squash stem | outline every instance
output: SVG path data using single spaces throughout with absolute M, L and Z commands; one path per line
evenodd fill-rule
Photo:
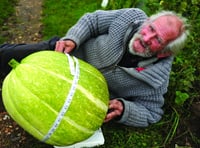
M 19 62 L 14 59 L 11 59 L 8 63 L 8 65 L 12 67 L 13 69 L 17 67 L 19 64 Z

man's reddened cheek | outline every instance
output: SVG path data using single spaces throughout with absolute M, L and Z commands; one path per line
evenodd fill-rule
M 149 46 L 150 47 L 150 51 L 153 52 L 157 52 L 162 50 L 163 48 L 164 47 L 156 43 L 154 43 Z

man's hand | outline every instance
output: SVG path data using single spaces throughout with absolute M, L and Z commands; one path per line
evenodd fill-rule
M 69 53 L 74 49 L 76 45 L 73 41 L 69 40 L 65 40 L 63 41 L 58 41 L 56 42 L 56 46 L 55 51 L 67 53 Z
M 122 115 L 124 108 L 123 103 L 120 101 L 116 99 L 112 99 L 114 100 L 110 100 L 109 105 L 109 107 L 107 115 L 104 121 L 105 122 L 107 122 L 113 119 Z

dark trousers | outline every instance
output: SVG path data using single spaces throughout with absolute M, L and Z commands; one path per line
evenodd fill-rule
M 47 41 L 43 41 L 38 43 L 28 44 L 4 44 L 0 45 L 0 74 L 1 78 L 5 77 L 9 72 L 11 69 L 11 68 L 8 64 L 9 61 L 13 58 L 18 61 L 20 62 L 21 60 L 22 59 L 32 53 L 44 50 L 54 50 L 55 48 L 56 41 L 60 40 L 59 39 L 58 37 L 55 37 Z

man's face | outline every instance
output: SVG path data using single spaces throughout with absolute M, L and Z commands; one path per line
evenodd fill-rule
M 162 16 L 155 20 L 156 21 L 150 22 L 150 21 L 144 24 L 138 32 L 134 35 L 129 44 L 129 50 L 132 54 L 141 56 L 145 57 L 149 57 L 158 53 L 171 41 L 176 38 L 179 34 L 179 29 L 176 21 L 178 20 L 173 18 L 172 21 L 170 16 L 163 16 Z M 169 18 L 170 17 L 170 21 L 168 20 Z

